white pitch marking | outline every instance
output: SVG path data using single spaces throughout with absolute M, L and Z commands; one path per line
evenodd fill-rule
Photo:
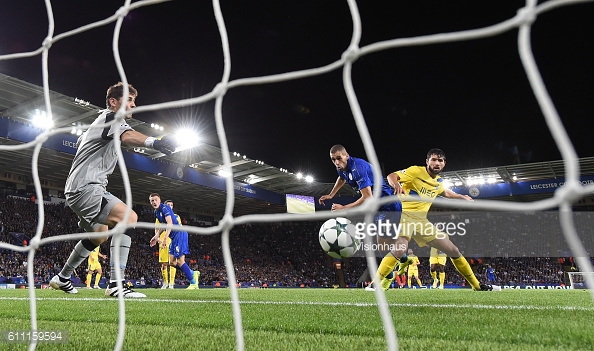
M 389 307 L 421 307 L 444 308 L 458 308 L 481 309 L 508 310 L 553 310 L 576 311 L 594 311 L 594 307 L 564 306 L 544 306 L 522 305 L 490 305 L 468 304 L 426 304 L 404 303 L 389 303 Z M 240 304 L 249 305 L 281 305 L 342 306 L 369 307 L 376 307 L 377 303 L 355 302 L 308 302 L 304 301 L 296 302 L 248 301 L 240 301 Z M 215 303 L 226 303 L 231 304 L 231 301 L 223 300 L 191 300 L 169 299 L 151 299 L 143 298 L 141 299 L 125 299 L 126 302 L 158 302 L 181 303 L 202 303 L 206 304 Z M 117 302 L 119 299 L 111 298 L 37 298 L 36 301 L 110 301 Z M 0 300 L 27 301 L 30 298 L 18 297 L 0 297 Z

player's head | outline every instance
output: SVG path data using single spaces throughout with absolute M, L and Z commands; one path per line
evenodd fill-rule
M 446 158 L 445 153 L 440 149 L 434 148 L 428 151 L 426 160 L 427 170 L 429 174 L 434 176 L 439 174 L 445 166 L 446 162 Z
M 106 107 L 112 111 L 117 111 L 121 107 L 124 102 L 122 100 L 124 93 L 124 86 L 122 82 L 118 82 L 118 83 L 109 87 L 107 91 L 106 98 Z M 128 101 L 124 103 L 126 104 L 126 110 L 130 110 L 135 107 L 135 100 L 138 94 L 137 90 L 133 86 L 128 84 L 129 94 Z M 132 115 L 128 115 L 125 117 L 131 118 Z
M 338 144 L 333 146 L 330 150 L 330 154 L 331 160 L 337 169 L 343 171 L 346 169 L 349 156 L 344 146 Z
M 408 255 L 412 255 L 413 254 L 413 250 L 412 249 L 408 249 Z
M 172 210 L 174 205 L 173 200 L 166 200 L 164 203 L 170 207 Z
M 156 209 L 160 206 L 161 202 L 160 195 L 157 193 L 151 193 L 149 196 L 149 201 L 152 207 Z

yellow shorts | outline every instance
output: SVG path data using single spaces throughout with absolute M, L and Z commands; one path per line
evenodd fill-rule
M 167 245 L 164 249 L 159 243 L 159 263 L 168 263 L 169 261 L 169 247 L 171 243 L 171 238 L 167 237 Z M 165 237 L 165 232 L 160 233 L 160 241 L 163 241 Z
M 407 238 L 415 240 L 419 247 L 423 247 L 436 238 L 448 238 L 447 234 L 441 231 L 426 218 L 426 213 L 422 212 L 403 212 L 401 218 L 400 225 L 400 232 L 399 236 L 407 237 Z
M 96 271 L 100 269 L 101 269 L 101 264 L 99 262 L 95 262 L 93 263 L 89 263 L 88 266 L 88 270 L 89 272 Z
M 447 257 L 430 257 L 429 260 L 429 262 L 431 265 L 436 264 L 444 265 L 445 267 Z
M 417 277 L 419 276 L 418 269 L 412 270 L 409 269 L 408 274 L 407 272 L 407 276 L 412 277 Z

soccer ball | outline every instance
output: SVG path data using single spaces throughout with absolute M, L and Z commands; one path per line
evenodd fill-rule
M 328 219 L 321 227 L 319 233 L 319 241 L 322 248 L 327 254 L 334 258 L 346 258 L 350 257 L 357 252 L 359 245 L 359 240 L 355 238 L 355 226 L 346 218 L 339 217 L 335 219 Z

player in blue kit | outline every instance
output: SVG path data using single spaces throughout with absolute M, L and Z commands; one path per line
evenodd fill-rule
M 336 144 L 330 150 L 330 157 L 337 170 L 338 177 L 330 193 L 320 197 L 319 203 L 325 205 L 324 201 L 332 199 L 341 188 L 346 184 L 350 186 L 362 196 L 350 204 L 344 205 L 333 203 L 331 209 L 333 211 L 360 206 L 367 199 L 373 196 L 372 192 L 374 184 L 374 171 L 372 165 L 364 159 L 352 157 L 347 152 L 344 146 Z M 402 208 L 402 204 L 398 201 L 395 202 L 383 205 L 379 208 L 379 212 L 375 219 L 376 222 L 383 221 L 384 223 L 399 224 Z M 398 233 L 389 233 L 378 233 L 377 240 L 379 248 L 388 248 L 395 242 L 393 240 Z M 384 197 L 394 195 L 393 190 L 382 177 L 382 184 L 380 197 Z M 393 275 L 388 277 L 392 279 L 389 283 L 393 280 Z
M 190 284 L 187 289 L 198 289 L 198 278 L 200 273 L 197 271 L 193 271 L 185 261 L 185 256 L 189 254 L 188 233 L 185 231 L 179 231 L 168 228 L 166 229 L 159 228 L 155 230 L 155 235 L 151 238 L 150 243 L 151 247 L 157 244 L 162 245 L 167 245 L 166 241 L 161 242 L 160 237 L 161 232 L 166 231 L 165 237 L 171 238 L 169 250 L 169 261 L 170 265 L 182 270 L 190 282 Z M 171 207 L 161 202 L 160 196 L 156 193 L 152 193 L 149 197 L 150 204 L 154 209 L 155 216 L 159 223 L 167 224 L 180 225 L 177 218 Z
M 487 280 L 490 284 L 494 284 L 495 282 L 495 269 L 489 264 L 488 264 L 485 272 Z

